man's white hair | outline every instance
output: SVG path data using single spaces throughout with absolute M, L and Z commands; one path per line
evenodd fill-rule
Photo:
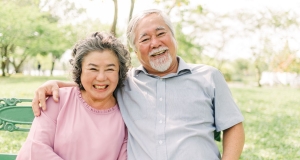
M 130 21 L 127 28 L 127 32 L 126 36 L 130 46 L 135 52 L 137 48 L 134 43 L 135 39 L 135 30 L 137 26 L 137 25 L 141 19 L 142 19 L 146 16 L 152 14 L 156 14 L 160 15 L 163 19 L 165 23 L 169 28 L 171 32 L 174 39 L 175 39 L 174 29 L 170 19 L 167 14 L 166 14 L 160 10 L 156 9 L 147 9 L 149 10 L 145 10 L 135 15 Z

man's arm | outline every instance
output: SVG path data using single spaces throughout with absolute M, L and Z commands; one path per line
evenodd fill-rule
M 67 87 L 74 86 L 78 85 L 74 82 L 66 82 L 54 80 L 49 80 L 40 86 L 35 92 L 34 99 L 33 97 L 32 104 L 32 108 L 35 116 L 38 117 L 41 113 L 40 108 L 41 106 L 42 110 L 46 110 L 46 97 L 52 95 L 55 102 L 58 102 L 59 96 L 58 89 L 62 87 Z
M 242 152 L 245 140 L 245 137 L 244 130 L 242 122 L 241 122 L 223 131 L 223 153 L 222 160 L 238 160 Z

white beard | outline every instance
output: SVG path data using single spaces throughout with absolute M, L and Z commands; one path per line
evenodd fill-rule
M 167 55 L 165 55 L 160 58 L 154 60 L 150 60 L 150 64 L 152 68 L 160 72 L 163 72 L 167 70 L 170 66 L 172 62 L 172 58 L 170 54 L 168 53 L 164 53 Z

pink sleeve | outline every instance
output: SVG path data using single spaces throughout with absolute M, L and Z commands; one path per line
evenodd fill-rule
M 120 152 L 118 159 L 119 160 L 127 160 L 127 146 L 128 134 L 127 127 L 125 127 L 125 135 L 124 139 Z
M 47 110 L 41 113 L 41 116 L 35 118 L 32 124 L 30 131 L 26 140 L 18 154 L 17 159 L 18 160 L 23 160 L 27 159 L 36 160 L 46 159 L 57 160 L 62 160 L 62 158 L 57 155 L 53 150 L 54 141 L 56 126 L 56 117 L 58 116 L 59 108 L 59 103 L 55 103 L 51 97 L 47 101 Z

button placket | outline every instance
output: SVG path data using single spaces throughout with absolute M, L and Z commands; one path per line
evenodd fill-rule
M 156 92 L 156 133 L 157 147 L 158 147 L 156 155 L 157 155 L 156 159 L 158 160 L 162 160 L 166 159 L 167 155 L 167 148 L 165 139 L 166 137 L 165 132 L 166 122 L 165 124 L 166 114 L 166 107 L 165 100 L 166 96 L 165 92 L 166 88 L 165 87 L 166 79 L 159 78 L 157 81 Z

